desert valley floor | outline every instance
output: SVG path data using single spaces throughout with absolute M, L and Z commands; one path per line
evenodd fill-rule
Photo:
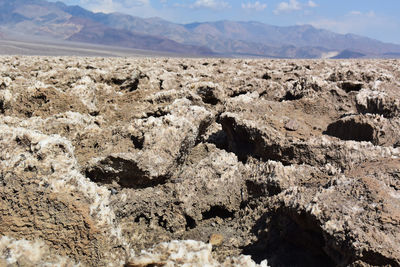
M 0 67 L 0 266 L 183 266 L 400 266 L 400 60 L 285 60 L 144 58 L 29 57 L 2 56 Z

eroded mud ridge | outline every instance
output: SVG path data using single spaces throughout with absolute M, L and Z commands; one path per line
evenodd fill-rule
M 50 264 L 93 266 L 172 266 L 187 263 L 191 266 L 360 266 L 383 265 L 400 266 L 400 62 L 392 60 L 336 61 L 306 61 L 223 59 L 148 59 L 1 57 L 0 73 L 0 265 L 31 266 Z

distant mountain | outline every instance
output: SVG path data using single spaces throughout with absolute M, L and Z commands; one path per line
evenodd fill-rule
M 66 40 L 106 45 L 126 47 L 138 49 L 173 52 L 175 53 L 191 55 L 210 55 L 214 53 L 211 50 L 205 47 L 201 47 L 194 45 L 184 45 L 164 37 L 132 32 L 124 29 L 117 29 L 105 26 L 102 24 L 94 22 L 93 21 L 76 17 L 73 17 L 68 21 L 77 25 L 83 25 L 79 32 L 75 33 L 67 38 Z
M 212 55 L 269 57 L 290 58 L 316 58 L 333 56 L 340 57 L 400 57 L 400 45 L 384 43 L 370 38 L 349 34 L 344 35 L 306 25 L 285 27 L 272 26 L 258 22 L 246 22 L 224 21 L 183 24 L 179 24 L 167 21 L 160 18 L 151 18 L 145 19 L 119 13 L 106 14 L 102 13 L 95 13 L 78 6 L 68 6 L 61 2 L 54 3 L 43 0 L 0 0 L 0 27 L 10 32 L 20 33 L 56 39 L 151 50 L 171 52 L 188 55 Z
M 360 58 L 365 57 L 365 54 L 348 50 L 345 50 L 343 51 L 337 55 L 331 58 L 334 59 L 341 59 L 356 58 Z
M 101 13 L 94 13 L 77 6 L 67 6 L 60 2 L 55 3 L 42 0 L 0 0 L 0 26 L 8 32 L 55 39 L 99 44 L 150 50 L 170 52 L 187 55 L 212 55 L 213 51 L 206 47 L 182 44 L 161 36 L 155 36 L 143 33 L 135 33 L 128 30 L 112 28 L 100 22 L 102 17 L 107 17 L 108 15 Z M 74 17 L 74 12 L 80 15 Z
M 150 19 L 143 19 L 127 15 L 117 14 L 110 14 L 108 17 L 103 19 L 102 23 L 116 28 L 125 29 L 137 32 L 145 32 L 166 37 L 179 42 L 187 44 L 195 44 L 206 45 L 215 51 L 220 53 L 237 54 L 246 54 L 282 57 L 319 57 L 330 51 L 335 51 L 339 53 L 344 50 L 349 50 L 365 54 L 365 56 L 378 57 L 385 53 L 396 53 L 400 52 L 400 45 L 390 44 L 384 43 L 373 39 L 352 34 L 338 34 L 327 30 L 317 29 L 310 25 L 282 27 L 269 25 L 258 22 L 244 22 L 226 21 L 195 23 L 183 25 L 173 23 L 156 18 Z
M 388 57 L 393 57 L 400 58 L 400 53 L 392 52 L 387 52 L 389 53 L 384 53 L 383 56 Z

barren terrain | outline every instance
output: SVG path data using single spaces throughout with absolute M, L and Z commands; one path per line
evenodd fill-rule
M 178 55 L 173 53 L 146 50 L 134 49 L 111 46 L 99 45 L 75 42 L 67 41 L 59 41 L 52 39 L 43 38 L 39 39 L 38 37 L 32 38 L 16 35 L 15 36 L 2 38 L 0 31 L 0 56 L 15 55 L 38 56 L 69 56 L 92 57 L 175 57 Z
M 124 266 L 319 266 L 400 266 L 400 61 L 394 60 L 292 60 L 125 58 L 42 57 L 22 57 L 2 56 L 0 67 L 0 266 Z

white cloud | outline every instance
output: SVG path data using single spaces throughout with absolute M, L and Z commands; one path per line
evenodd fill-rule
M 81 5 L 93 11 L 98 12 L 103 12 L 107 13 L 116 12 L 120 12 L 129 9 L 137 7 L 147 7 L 151 6 L 149 0 L 81 0 Z
M 300 3 L 296 0 L 291 0 L 288 2 L 280 2 L 277 7 L 274 11 L 275 14 L 278 14 L 284 12 L 288 12 L 296 10 L 300 10 L 301 8 L 301 7 Z
M 352 11 L 348 14 L 353 15 L 362 15 L 362 12 L 358 11 Z
M 250 10 L 261 11 L 267 8 L 267 4 L 263 3 L 261 3 L 258 1 L 255 2 L 251 3 L 252 2 L 245 3 L 247 4 L 243 3 L 241 4 L 243 5 L 241 5 L 243 9 Z
M 309 0 L 307 4 L 308 6 L 313 8 L 318 6 L 315 2 L 310 0 L 310 2 Z
M 371 17 L 376 17 L 376 15 L 374 11 L 371 11 L 364 13 L 360 11 L 355 10 L 348 13 L 350 14 L 347 15 L 352 16 L 363 16 L 373 18 Z
M 188 7 L 193 8 L 201 8 L 218 9 L 228 8 L 230 7 L 229 3 L 224 1 L 218 0 L 196 0 L 193 4 Z
M 314 8 L 318 6 L 315 2 L 310 0 L 306 3 L 301 3 L 296 0 L 290 0 L 287 2 L 280 2 L 276 8 L 273 12 L 277 15 L 282 13 L 286 13 L 294 11 L 302 10 L 302 9 L 307 7 L 312 8 Z

